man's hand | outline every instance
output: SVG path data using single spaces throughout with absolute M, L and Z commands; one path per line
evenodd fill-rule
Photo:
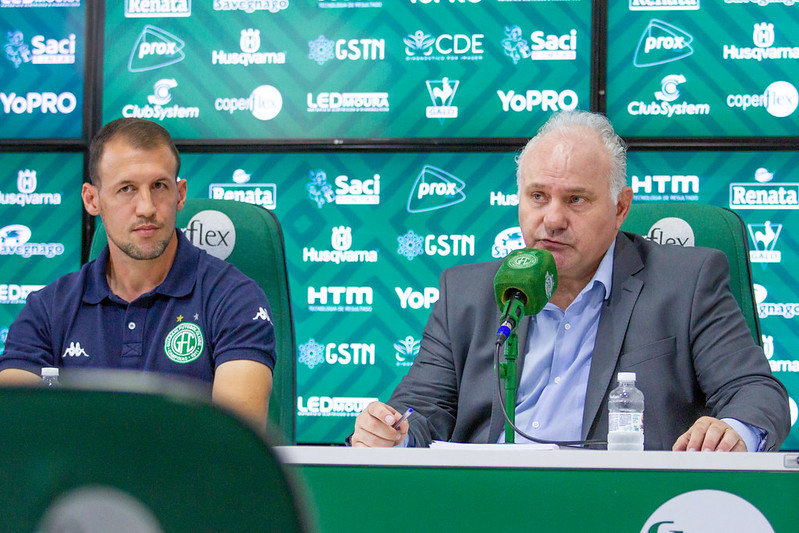
M 745 443 L 734 429 L 726 423 L 713 417 L 704 416 L 698 419 L 689 430 L 679 437 L 673 446 L 672 451 L 725 451 L 746 452 L 747 448 Z
M 395 430 L 392 425 L 401 418 L 401 413 L 389 406 L 379 402 L 372 402 L 366 408 L 356 419 L 355 428 L 351 441 L 352 447 L 391 447 L 402 443 L 407 435 L 409 427 L 408 420 L 403 421 L 399 429 Z

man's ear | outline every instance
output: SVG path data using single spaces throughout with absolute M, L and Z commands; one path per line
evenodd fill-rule
M 177 205 L 177 212 L 184 208 L 187 195 L 187 184 L 185 179 L 180 179 L 177 183 L 178 200 Z
M 81 194 L 85 209 L 90 215 L 95 216 L 100 215 L 99 196 L 99 192 L 98 188 L 90 183 L 83 183 Z

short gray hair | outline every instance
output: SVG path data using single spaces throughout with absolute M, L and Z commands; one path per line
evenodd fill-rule
M 520 189 L 522 180 L 521 164 L 526 154 L 543 141 L 545 137 L 555 133 L 563 134 L 574 128 L 587 128 L 595 132 L 606 149 L 610 165 L 610 174 L 609 179 L 611 197 L 617 200 L 622 190 L 626 185 L 626 144 L 615 132 L 612 125 L 605 115 L 591 112 L 577 110 L 553 114 L 546 123 L 539 129 L 537 133 L 527 144 L 516 158 L 517 166 L 517 184 Z

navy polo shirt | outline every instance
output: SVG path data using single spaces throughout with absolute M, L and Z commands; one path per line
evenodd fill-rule
M 107 245 L 97 259 L 86 264 L 77 272 L 66 275 L 41 290 L 28 295 L 26 304 L 9 329 L 4 352 L 0 357 L 0 370 L 14 367 L 39 374 L 42 367 L 132 369 L 179 374 L 213 383 L 216 366 L 231 360 L 253 360 L 275 368 L 275 338 L 268 301 L 261 288 L 232 265 L 209 255 L 193 244 L 178 230 L 178 244 L 175 259 L 166 279 L 152 291 L 128 303 L 111 292 L 105 275 L 109 254 Z

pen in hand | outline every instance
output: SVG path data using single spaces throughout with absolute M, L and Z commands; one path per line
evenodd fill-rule
M 399 420 L 394 423 L 392 427 L 394 428 L 392 429 L 398 430 L 400 427 L 403 421 L 405 421 L 413 411 L 413 409 L 412 408 L 408 408 L 399 419 Z

